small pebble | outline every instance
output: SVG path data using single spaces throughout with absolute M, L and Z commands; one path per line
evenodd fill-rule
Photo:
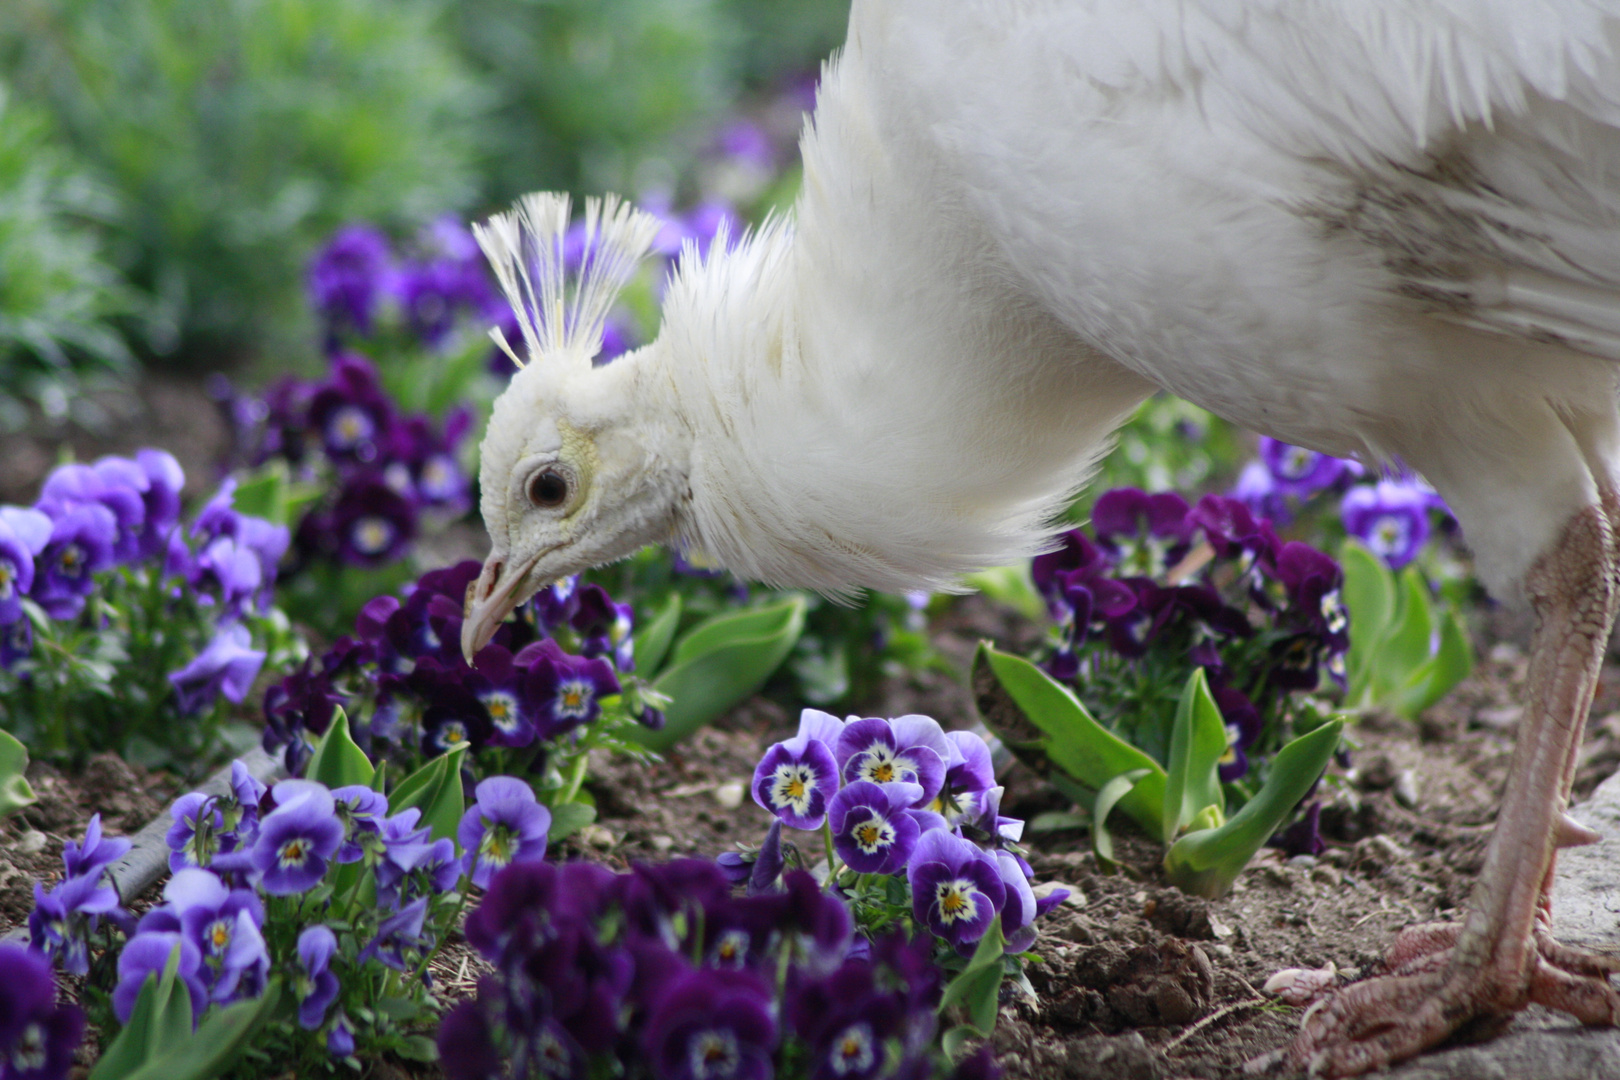
M 660 854 L 667 853 L 675 844 L 674 838 L 666 835 L 655 835 L 650 838 L 648 842 L 651 847 Z
M 1472 718 L 1475 725 L 1499 731 L 1504 731 L 1513 727 L 1523 715 L 1523 707 L 1515 705 L 1496 708 L 1482 709 L 1475 713 Z
M 1405 769 L 1398 774 L 1393 790 L 1394 796 L 1397 802 L 1409 809 L 1415 809 L 1418 804 L 1419 798 L 1416 776 L 1413 769 Z
M 1224 939 L 1232 936 L 1235 932 L 1233 927 L 1211 916 L 1209 921 L 1212 934 L 1218 939 Z
M 1222 960 L 1227 960 L 1231 959 L 1235 956 L 1235 952 L 1232 946 L 1222 943 L 1217 943 L 1209 947 L 1209 951 Z
M 1073 905 L 1081 908 L 1088 906 L 1088 900 L 1084 893 L 1077 887 L 1054 880 L 1043 882 L 1032 887 L 1032 891 L 1037 900 L 1043 899 L 1058 889 L 1067 889 L 1070 893 L 1059 905 Z
M 37 830 L 30 829 L 19 837 L 14 846 L 14 850 L 19 854 L 28 855 L 34 854 L 43 850 L 48 842 L 45 834 Z
M 717 803 L 723 808 L 729 810 L 737 809 L 742 803 L 746 788 L 745 784 L 741 781 L 731 781 L 718 786 L 713 790 L 713 795 Z
M 606 849 L 613 847 L 617 841 L 610 829 L 594 823 L 584 827 L 579 834 L 581 841 L 590 846 Z
M 1504 641 L 1497 643 L 1491 647 L 1489 657 L 1494 663 L 1509 664 L 1515 663 L 1523 659 L 1524 654 L 1514 643 Z
M 1317 861 L 1315 856 L 1308 854 L 1301 854 L 1287 859 L 1287 865 L 1307 870 L 1315 866 Z
M 1331 888 L 1340 886 L 1342 882 L 1342 876 L 1336 868 L 1326 865 L 1319 865 L 1312 870 L 1311 881 Z

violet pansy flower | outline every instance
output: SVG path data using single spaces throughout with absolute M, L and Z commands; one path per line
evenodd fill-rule
M 251 635 L 246 626 L 238 623 L 223 627 L 202 651 L 186 666 L 170 674 L 169 679 L 175 689 L 180 711 L 189 715 L 206 711 L 220 694 L 233 703 L 240 703 L 245 697 L 265 660 L 265 652 L 251 648 Z
M 873 718 L 854 720 L 844 725 L 835 748 L 835 757 L 843 780 L 847 783 L 863 780 L 880 784 L 896 782 L 918 785 L 922 790 L 916 805 L 925 806 L 937 796 L 943 784 L 950 748 L 942 728 L 930 717 L 912 714 L 889 720 Z
M 8 625 L 21 617 L 21 597 L 29 592 L 35 578 L 35 556 L 43 551 L 50 539 L 54 527 L 51 518 L 38 510 L 8 506 L 0 508 L 0 626 Z
M 982 737 L 969 731 L 952 731 L 946 733 L 949 750 L 944 781 L 939 793 L 928 808 L 940 814 L 951 827 L 962 818 L 975 819 L 981 810 L 982 795 L 996 785 L 991 750 Z
M 115 1013 L 122 1024 L 128 1024 L 142 987 L 150 976 L 161 977 L 176 946 L 180 951 L 176 976 L 186 987 L 191 1001 L 193 1026 L 208 1002 L 208 993 L 202 979 L 202 956 L 197 946 L 180 932 L 151 930 L 138 933 L 126 943 L 118 958 L 117 969 L 119 980 L 111 998 Z
M 1351 488 L 1341 501 L 1340 510 L 1346 532 L 1362 541 L 1393 570 L 1400 570 L 1411 562 L 1428 539 L 1431 531 L 1429 510 L 1434 500 L 1433 495 L 1411 483 L 1384 480 L 1374 485 L 1362 485 Z
M 52 618 L 66 619 L 76 617 L 94 586 L 93 575 L 113 565 L 114 543 L 118 534 L 118 522 L 113 513 L 100 503 L 73 504 L 52 513 L 53 527 L 49 541 L 35 560 L 35 575 L 30 594 Z
M 271 793 L 279 805 L 261 821 L 250 856 L 252 864 L 263 876 L 261 887 L 270 895 L 286 895 L 305 892 L 321 880 L 343 840 L 344 830 L 336 815 L 335 803 L 330 792 L 321 785 L 306 781 L 289 780 L 278 783 Z
M 330 969 L 330 962 L 337 950 L 337 942 L 332 930 L 322 923 L 304 929 L 298 937 L 296 948 L 301 968 L 293 986 L 299 1003 L 299 1025 L 308 1031 L 318 1029 L 324 1021 L 328 1009 L 337 996 L 339 989 L 337 977 Z
M 921 832 L 920 824 L 906 812 L 918 799 L 921 788 L 915 784 L 895 783 L 881 785 L 867 781 L 856 781 L 846 785 L 834 795 L 827 811 L 835 850 L 845 863 L 859 873 L 892 873 L 905 866 Z
M 81 1039 L 84 1026 L 83 1014 L 75 1005 L 58 1005 L 56 980 L 45 957 L 36 952 L 12 943 L 0 943 L 0 1075 L 10 1080 L 64 1080 L 72 1065 L 73 1053 Z
M 808 708 L 802 712 L 799 732 L 794 738 L 777 743 L 768 749 L 755 771 L 750 788 L 757 803 L 792 828 L 808 830 L 820 827 L 829 802 L 839 789 L 838 768 L 829 738 L 835 741 L 843 726 L 835 717 Z
M 552 817 L 549 810 L 538 802 L 528 784 L 510 776 L 494 776 L 481 781 L 475 789 L 475 802 L 463 815 L 457 830 L 457 838 L 464 853 L 466 872 L 475 885 L 486 889 L 494 874 L 511 863 L 537 861 L 543 858 Z
M 943 830 L 929 830 L 919 838 L 907 869 L 916 921 L 959 949 L 978 941 L 1005 902 L 1006 890 L 997 861 L 972 843 Z
M 1299 496 L 1308 496 L 1333 485 L 1346 475 L 1351 465 L 1346 460 L 1263 436 L 1260 441 L 1260 458 L 1282 492 Z
M 771 1055 L 777 1040 L 770 988 L 748 972 L 702 969 L 677 977 L 664 986 L 651 1010 L 643 1038 L 644 1048 L 656 1075 L 666 1080 L 769 1080 L 772 1074 Z
M 124 856 L 132 846 L 132 841 L 124 838 L 103 838 L 99 812 L 92 816 L 87 826 L 82 844 L 69 841 L 64 844 L 63 859 L 67 877 L 92 876 L 99 875 L 100 871 Z

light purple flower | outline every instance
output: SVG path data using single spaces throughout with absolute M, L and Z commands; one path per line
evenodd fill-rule
M 63 465 L 52 471 L 42 487 L 38 508 L 55 517 L 75 506 L 98 505 L 105 507 L 113 515 L 116 525 L 112 540 L 112 560 L 121 563 L 132 561 L 139 553 L 145 509 L 140 490 L 146 483 L 145 474 L 132 463 L 121 459 L 111 459 L 127 465 L 127 470 L 113 465 L 103 469 L 81 464 Z
M 1260 458 L 1273 478 L 1277 489 L 1287 494 L 1305 497 L 1332 486 L 1347 474 L 1351 464 L 1345 460 L 1263 436 L 1260 441 Z
M 339 821 L 343 824 L 345 839 L 334 860 L 341 864 L 356 862 L 363 857 L 368 837 L 380 836 L 380 824 L 388 810 L 387 797 L 365 785 L 348 785 L 331 791 Z
M 751 788 L 755 801 L 790 827 L 807 830 L 820 827 L 828 804 L 839 788 L 838 769 L 830 744 L 820 736 L 835 737 L 842 724 L 826 714 L 807 709 L 802 713 L 799 733 L 795 738 L 776 743 L 768 749 L 754 773 Z
M 147 484 L 141 491 L 145 510 L 145 520 L 141 535 L 140 557 L 151 559 L 166 553 L 170 535 L 176 531 L 181 507 L 180 497 L 185 483 L 184 472 L 172 454 L 162 450 L 146 448 L 137 451 L 134 461 L 146 476 Z
M 192 662 L 168 677 L 176 692 L 181 713 L 189 716 L 205 711 L 220 694 L 233 703 L 240 703 L 247 694 L 265 659 L 265 652 L 251 648 L 251 635 L 245 625 L 233 624 L 221 629 Z
M 186 987 L 191 1001 L 193 1028 L 208 1000 L 207 990 L 201 978 L 202 958 L 197 946 L 178 931 L 148 931 L 137 934 L 127 942 L 119 956 L 117 967 L 119 980 L 112 997 L 115 1013 L 122 1024 L 128 1024 L 141 990 L 149 976 L 161 977 L 172 954 L 177 947 L 180 951 L 177 976 Z
M 946 732 L 949 752 L 946 763 L 945 779 L 939 792 L 929 809 L 939 813 L 952 828 L 961 819 L 974 820 L 980 813 L 983 794 L 995 786 L 994 768 L 990 749 L 981 736 L 969 731 Z
M 216 797 L 200 792 L 192 792 L 179 797 L 170 807 L 170 815 L 174 822 L 166 834 L 166 840 L 171 852 L 169 863 L 171 870 L 175 872 L 187 867 L 207 867 L 221 848 L 221 835 L 224 830 L 224 817 Z
M 381 822 L 383 853 L 375 868 L 378 904 L 389 909 L 397 909 L 406 894 L 406 886 L 412 879 L 440 893 L 452 891 L 457 887 L 462 873 L 462 861 L 457 857 L 455 845 L 449 838 L 432 839 L 430 829 L 425 826 L 418 827 L 421 810 L 411 807 Z
M 412 953 L 420 953 L 426 945 L 423 929 L 428 899 L 423 897 L 408 904 L 398 912 L 384 919 L 379 923 L 377 936 L 357 955 L 356 963 L 362 966 L 373 959 L 397 970 L 404 971 L 412 965 Z
M 937 722 L 926 716 L 911 714 L 889 720 L 870 718 L 851 721 L 843 727 L 834 751 L 841 775 L 845 783 L 864 780 L 879 784 L 897 782 L 920 785 L 922 792 L 916 805 L 924 808 L 937 796 L 944 782 L 946 760 L 950 755 L 950 746 Z
M 997 850 L 994 856 L 1006 893 L 1005 901 L 1001 908 L 1002 924 L 1001 928 L 1006 940 L 1006 952 L 1013 954 L 1024 952 L 1034 944 L 1037 935 L 1033 924 L 1038 914 L 1037 902 L 1022 862 L 1009 852 Z
M 1383 480 L 1374 485 L 1358 485 L 1347 492 L 1340 504 L 1341 514 L 1346 531 L 1361 540 L 1393 570 L 1400 570 L 1412 561 L 1429 537 L 1431 530 L 1429 512 L 1434 496 L 1410 482 Z
M 82 976 L 88 973 L 88 939 L 104 915 L 121 923 L 127 918 L 115 890 L 100 884 L 101 874 L 67 878 L 47 893 L 37 882 L 34 886 L 35 906 L 28 919 L 32 947 L 53 957 L 67 973 Z
M 337 942 L 332 930 L 323 924 L 318 924 L 302 930 L 297 941 L 296 950 L 302 969 L 295 983 L 295 992 L 299 1002 L 299 1025 L 307 1030 L 317 1030 L 324 1021 L 327 1010 L 336 998 L 339 988 L 337 977 L 330 969 L 330 962 L 337 949 Z
M 105 868 L 124 856 L 131 849 L 132 841 L 124 838 L 103 838 L 99 812 L 92 816 L 87 826 L 82 844 L 69 841 L 64 844 L 63 859 L 67 877 L 96 876 Z
M 310 263 L 307 282 L 312 304 L 333 330 L 352 329 L 364 336 L 371 333 L 375 309 L 392 273 L 392 255 L 388 238 L 373 226 L 354 224 L 339 229 Z
M 94 586 L 93 575 L 113 565 L 113 546 L 118 534 L 118 522 L 112 511 L 97 502 L 71 505 L 51 513 L 53 524 L 50 540 L 35 561 L 35 576 L 30 594 L 53 619 L 69 619 L 78 615 Z
M 35 576 L 35 556 L 43 551 L 51 536 L 54 524 L 48 515 L 34 509 L 6 506 L 0 508 L 0 627 L 9 624 L 21 618 L 21 597 L 29 592 Z
M 198 949 L 202 962 L 198 976 L 209 989 L 209 1001 L 226 1004 L 240 997 L 254 997 L 262 992 L 269 973 L 269 958 L 261 932 L 265 912 L 256 894 L 250 889 L 229 889 L 216 874 L 204 869 L 184 869 L 175 873 L 162 891 L 167 904 L 143 917 L 139 930 L 178 930 Z
M 475 885 L 485 889 L 496 872 L 514 862 L 538 861 L 543 858 L 552 817 L 549 809 L 538 803 L 529 785 L 513 777 L 497 776 L 482 780 L 475 789 L 475 802 L 462 816 L 457 836 L 464 854 L 465 871 Z
M 921 832 L 919 824 L 906 810 L 916 802 L 920 789 L 916 784 L 894 783 L 881 785 L 867 781 L 855 781 L 840 789 L 829 804 L 828 819 L 836 852 L 845 863 L 859 873 L 893 873 L 905 866 Z
M 284 895 L 305 892 L 321 880 L 343 840 L 343 828 L 336 816 L 334 799 L 323 786 L 306 781 L 282 781 L 271 792 L 279 805 L 262 820 L 251 854 L 252 865 L 263 874 L 262 889 L 272 895 Z
M 972 843 L 943 830 L 931 830 L 920 836 L 907 868 L 915 920 L 959 949 L 978 941 L 1005 902 L 1006 890 L 997 861 Z

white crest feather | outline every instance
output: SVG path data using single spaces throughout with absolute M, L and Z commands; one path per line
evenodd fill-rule
M 605 317 L 661 227 L 660 220 L 613 195 L 586 198 L 580 262 L 576 280 L 570 282 L 566 271 L 565 252 L 571 205 L 567 194 L 544 192 L 525 195 L 509 210 L 472 229 L 514 311 L 528 346 L 530 357 L 570 357 L 569 362 L 586 364 L 600 350 Z M 497 327 L 489 335 L 520 367 L 524 365 Z

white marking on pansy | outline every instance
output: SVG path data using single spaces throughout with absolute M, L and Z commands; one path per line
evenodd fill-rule
M 716 962 L 723 966 L 731 968 L 740 968 L 746 958 L 751 941 L 750 935 L 743 929 L 732 929 L 721 934 L 717 940 L 714 952 Z
M 855 826 L 850 832 L 855 844 L 864 854 L 873 855 L 892 846 L 896 838 L 896 831 L 892 823 L 874 809 L 867 820 Z
M 734 1076 L 740 1063 L 741 1056 L 735 1035 L 727 1029 L 714 1029 L 697 1033 L 690 1042 L 689 1064 L 691 1073 L 696 1080 L 709 1080 L 713 1078 L 728 1078 Z
M 373 433 L 373 424 L 364 411 L 355 406 L 342 406 L 335 412 L 328 426 L 328 436 L 330 441 L 341 449 L 351 448 L 363 439 L 367 438 Z
M 543 1031 L 539 1038 L 538 1059 L 541 1069 L 546 1075 L 560 1077 L 571 1075 L 572 1071 L 570 1056 L 567 1049 L 551 1031 Z
M 974 898 L 977 886 L 971 880 L 960 878 L 941 882 L 936 886 L 935 901 L 942 921 L 948 925 L 958 921 L 974 921 L 977 916 L 977 903 Z
M 351 538 L 355 549 L 366 555 L 377 555 L 387 550 L 396 535 L 395 527 L 389 520 L 377 515 L 366 515 L 356 520 L 351 531 Z
M 19 1074 L 40 1071 L 46 1066 L 48 1055 L 48 1045 L 45 1030 L 39 1022 L 33 1022 L 24 1028 L 11 1055 L 11 1061 L 14 1071 Z
M 428 459 L 423 466 L 421 482 L 421 488 L 430 496 L 436 498 L 444 498 L 454 493 L 456 476 L 452 466 L 443 456 L 435 456 Z
M 777 765 L 768 789 L 768 797 L 773 808 L 789 810 L 799 816 L 808 816 L 817 777 L 815 769 L 803 762 L 790 762 Z
M 481 699 L 494 725 L 503 732 L 510 733 L 516 729 L 519 721 L 517 699 L 511 694 L 504 691 L 492 691 Z
M 441 745 L 445 747 L 452 747 L 466 742 L 468 738 L 467 729 L 461 721 L 449 721 L 440 730 L 438 738 Z
M 571 680 L 561 684 L 558 689 L 556 711 L 559 716 L 582 719 L 588 716 L 594 693 L 594 688 L 591 683 L 585 680 Z
M 409 468 L 404 462 L 396 461 L 391 463 L 384 469 L 383 476 L 384 484 L 401 495 L 408 496 L 412 493 L 412 482 Z
M 1339 590 L 1332 590 L 1322 596 L 1321 605 L 1321 613 L 1325 621 L 1326 626 L 1330 633 L 1338 633 L 1344 630 L 1348 624 L 1348 612 L 1341 600 Z
M 1283 454 L 1279 464 L 1279 470 L 1285 479 L 1298 480 L 1309 474 L 1317 456 L 1316 452 L 1298 446 L 1291 446 Z
M 278 864 L 282 869 L 302 867 L 309 859 L 311 846 L 307 838 L 301 837 L 293 837 L 283 843 L 277 851 Z
M 879 742 L 861 753 L 856 769 L 856 779 L 882 784 L 899 781 L 913 783 L 918 782 L 918 771 L 916 763 L 910 758 L 900 754 Z
M 58 558 L 58 564 L 64 573 L 73 576 L 79 576 L 83 569 L 84 563 L 84 552 L 77 544 L 68 544 L 61 551 Z
M 15 588 L 16 567 L 11 560 L 0 560 L 0 600 L 10 600 L 14 594 Z
M 870 1070 L 876 1059 L 875 1039 L 870 1025 L 863 1021 L 848 1026 L 834 1038 L 828 1062 L 836 1074 L 841 1076 L 853 1073 L 864 1073 Z
M 516 857 L 522 846 L 521 838 L 504 825 L 490 822 L 479 845 L 479 860 L 498 869 L 506 866 Z
M 210 923 L 205 936 L 205 940 L 211 954 L 216 955 L 222 954 L 229 945 L 233 935 L 233 926 L 229 920 L 222 918 Z

